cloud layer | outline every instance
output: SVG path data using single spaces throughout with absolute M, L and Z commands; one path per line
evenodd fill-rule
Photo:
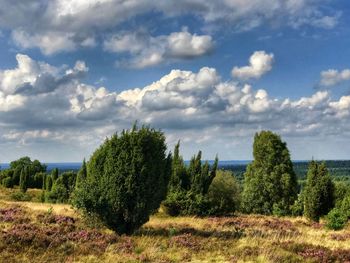
M 64 51 L 68 52 L 83 47 L 90 48 L 107 41 L 107 47 L 115 47 L 108 34 L 117 35 L 114 39 L 118 40 L 119 35 L 123 33 L 123 25 L 142 15 L 152 15 L 152 19 L 158 23 L 163 23 L 164 20 L 193 14 L 200 22 L 203 29 L 213 26 L 227 26 L 234 31 L 247 31 L 263 25 L 267 25 L 273 28 L 284 26 L 295 28 L 308 27 L 331 29 L 336 26 L 341 16 L 341 12 L 325 6 L 329 1 L 321 0 L 267 0 L 263 1 L 253 0 L 220 0 L 214 1 L 180 0 L 175 2 L 170 0 L 157 1 L 145 0 L 141 1 L 127 0 L 54 0 L 50 1 L 32 0 L 22 1 L 2 0 L 0 7 L 0 27 L 11 32 L 13 41 L 20 47 L 25 49 L 38 47 L 44 54 L 49 55 Z M 172 50 L 177 57 L 187 57 L 192 56 L 191 49 L 195 50 L 194 54 L 206 53 L 208 46 L 204 45 L 203 49 L 196 46 L 198 42 L 210 42 L 210 40 L 187 35 L 183 32 L 175 32 L 167 37 L 154 36 L 157 43 L 162 39 L 165 43 L 173 37 L 177 42 L 179 38 L 193 38 L 184 40 L 186 45 L 190 43 L 188 52 L 183 48 L 183 43 L 179 43 L 180 49 Z M 150 61 L 160 60 L 159 56 L 155 55 Z
M 88 66 L 82 61 L 78 61 L 70 69 L 66 66 L 56 67 L 40 61 L 36 61 L 25 55 L 19 53 L 16 57 L 18 65 L 12 69 L 0 71 L 0 144 L 4 145 L 8 144 L 21 146 L 30 145 L 34 147 L 44 142 L 55 149 L 62 145 L 74 146 L 83 152 L 94 148 L 107 136 L 118 130 L 129 126 L 136 120 L 166 130 L 170 144 L 180 139 L 189 142 L 190 146 L 215 144 L 220 141 L 222 146 L 237 138 L 246 142 L 257 130 L 271 129 L 285 136 L 292 137 L 329 138 L 334 136 L 349 139 L 350 133 L 350 96 L 343 96 L 338 100 L 332 99 L 329 91 L 319 91 L 311 96 L 293 100 L 272 98 L 264 89 L 254 89 L 252 86 L 231 81 L 223 81 L 215 68 L 202 67 L 198 72 L 174 70 L 157 81 L 143 88 L 126 90 L 120 93 L 112 92 L 106 88 L 88 85 L 83 82 L 85 76 L 88 72 Z

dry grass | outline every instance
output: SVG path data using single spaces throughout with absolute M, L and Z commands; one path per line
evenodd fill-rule
M 337 232 L 326 230 L 322 224 L 313 224 L 302 218 L 279 218 L 255 215 L 242 215 L 222 218 L 168 217 L 161 214 L 152 217 L 138 232 L 131 236 L 116 236 L 106 229 L 95 229 L 88 226 L 84 223 L 69 205 L 58 205 L 23 202 L 0 201 L 0 262 L 176 262 L 343 262 L 350 261 L 350 228 Z

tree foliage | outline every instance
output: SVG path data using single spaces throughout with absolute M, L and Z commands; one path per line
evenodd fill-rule
M 306 184 L 305 189 L 304 208 L 306 217 L 314 221 L 318 221 L 321 216 L 327 215 L 329 211 L 333 208 L 334 204 L 334 185 L 332 181 L 326 166 L 325 163 L 318 163 L 315 161 L 311 161 L 309 165 Z
M 253 153 L 254 159 L 252 163 L 248 165 L 245 175 L 243 198 L 243 210 L 248 213 L 272 214 L 273 213 L 280 215 L 289 214 L 291 207 L 294 203 L 297 197 L 298 188 L 296 175 L 293 170 L 293 165 L 290 158 L 290 154 L 288 149 L 286 143 L 281 140 L 280 136 L 269 131 L 263 131 L 256 134 L 254 138 Z
M 209 214 L 214 215 L 228 215 L 232 214 L 239 208 L 240 202 L 240 190 L 241 192 L 240 186 L 238 182 L 231 171 L 218 170 L 216 175 L 211 184 L 209 188 L 208 195 L 209 200 L 210 204 Z
M 84 158 L 82 165 L 82 166 L 79 171 L 77 175 L 76 180 L 75 187 L 77 188 L 81 186 L 86 179 L 87 177 L 87 168 L 85 159 Z
M 120 136 L 116 134 L 104 142 L 94 153 L 87 164 L 87 177 L 75 191 L 73 203 L 76 207 L 81 209 L 86 213 L 97 217 L 106 225 L 120 234 L 124 233 L 131 234 L 143 224 L 148 221 L 151 214 L 157 211 L 161 202 L 165 197 L 170 174 L 171 156 L 166 154 L 166 150 L 165 137 L 163 133 L 147 127 L 137 128 L 135 124 L 132 130 L 123 131 Z
M 209 188 L 215 176 L 218 165 L 218 159 L 217 156 L 211 168 L 208 162 L 203 163 L 201 159 L 202 155 L 200 150 L 197 155 L 194 155 L 191 159 L 188 167 L 185 165 L 182 157 L 179 152 L 180 143 L 178 142 L 174 150 L 174 154 L 172 162 L 172 171 L 169 185 L 169 189 L 166 200 L 163 203 L 167 213 L 174 216 L 179 215 L 208 215 L 210 208 L 210 201 L 207 194 L 208 194 Z
M 19 184 L 21 192 L 25 193 L 26 192 L 28 187 L 29 172 L 29 168 L 28 166 L 24 166 L 26 167 L 22 168 L 20 176 L 20 186 Z

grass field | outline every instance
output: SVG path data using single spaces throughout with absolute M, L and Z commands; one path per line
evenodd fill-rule
M 160 213 L 152 217 L 138 232 L 131 236 L 118 236 L 104 228 L 93 227 L 82 219 L 69 205 L 49 204 L 30 202 L 15 202 L 3 199 L 0 203 L 0 262 L 150 262 L 350 262 L 350 227 L 338 232 L 326 230 L 322 224 L 311 223 L 302 218 L 282 218 L 254 215 L 238 215 L 234 217 L 214 218 L 168 217 Z

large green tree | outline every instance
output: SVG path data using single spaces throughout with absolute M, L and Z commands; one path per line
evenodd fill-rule
M 308 168 L 306 186 L 305 185 L 304 208 L 304 212 L 306 217 L 314 221 L 318 221 L 320 217 L 327 214 L 331 210 L 334 205 L 334 185 L 332 181 L 325 163 L 318 163 L 315 161 L 311 161 Z
M 163 133 L 148 127 L 137 128 L 136 125 L 130 130 L 123 131 L 120 135 L 115 134 L 104 142 L 94 153 L 88 162 L 87 167 L 87 177 L 75 191 L 73 204 L 77 207 L 81 209 L 86 213 L 95 215 L 110 228 L 121 234 L 131 234 L 143 224 L 149 220 L 149 216 L 158 210 L 161 202 L 165 197 L 170 176 L 171 160 L 171 156 L 166 154 L 167 148 L 165 142 L 165 137 Z
M 280 136 L 270 131 L 262 131 L 256 134 L 254 138 L 253 151 L 254 161 L 248 165 L 245 175 L 243 197 L 243 210 L 248 213 L 273 214 L 283 215 L 290 213 L 290 209 L 297 197 L 298 188 L 296 176 L 293 169 L 293 165 L 290 158 L 290 154 L 288 149 L 286 143 L 281 140 Z

